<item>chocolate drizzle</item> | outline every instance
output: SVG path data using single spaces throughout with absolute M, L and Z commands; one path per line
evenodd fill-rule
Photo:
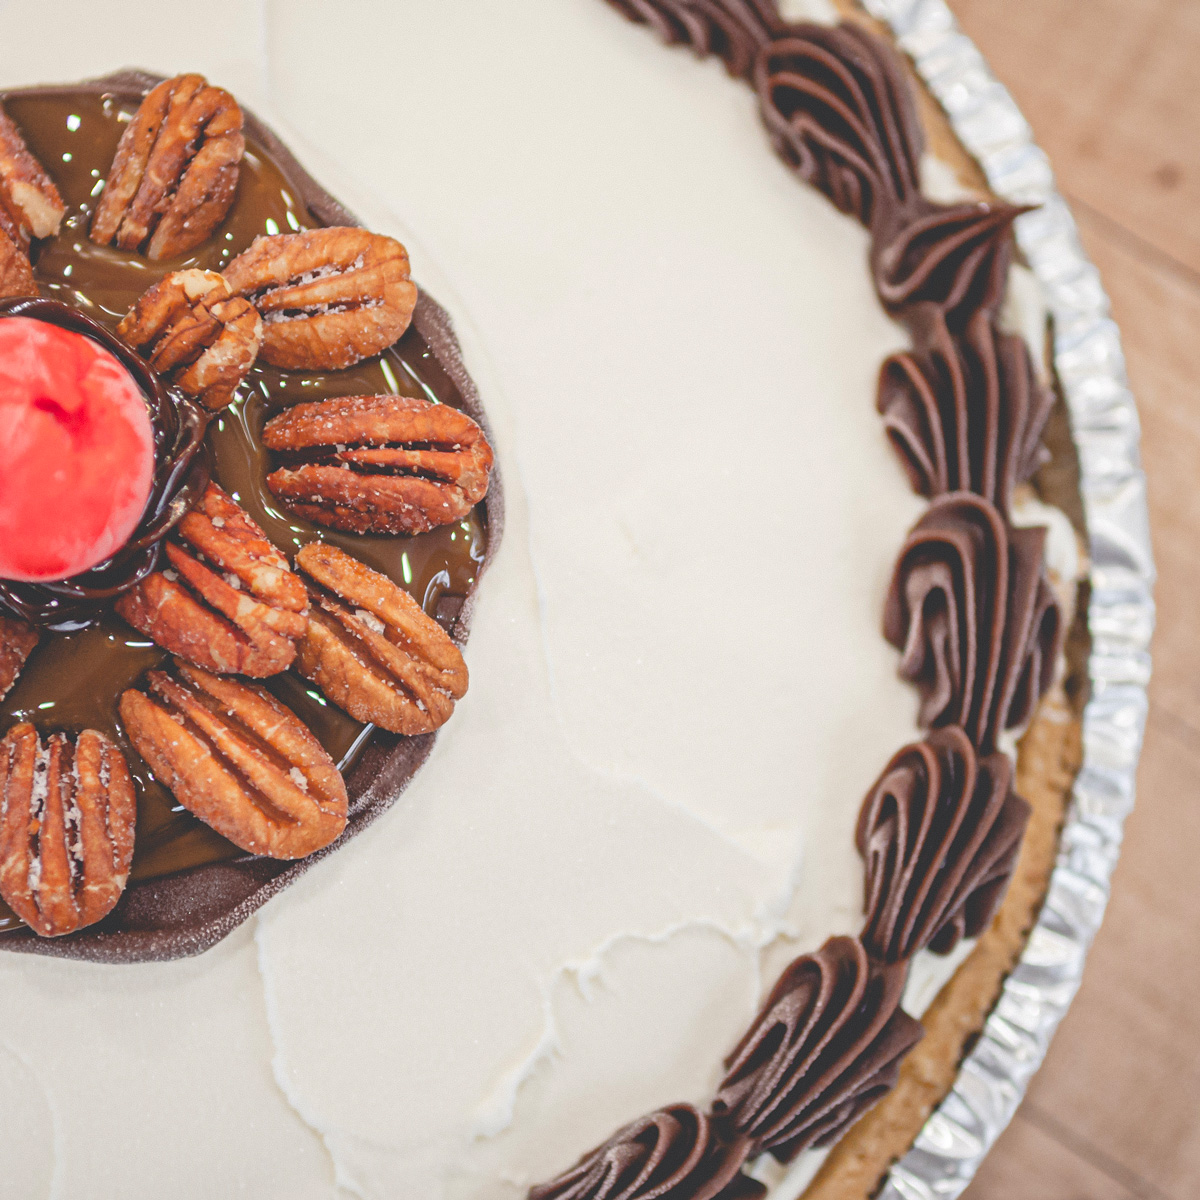
M 895 1084 L 900 1059 L 921 1038 L 921 1025 L 898 1007 L 908 967 L 882 965 L 871 960 L 859 939 L 834 936 L 816 953 L 797 958 L 784 972 L 742 1041 L 726 1061 L 727 1074 L 713 1103 L 713 1113 L 726 1129 L 752 1140 L 753 1153 L 768 1152 L 784 1163 L 792 1160 L 801 1150 L 830 1141 Z
M 767 1189 L 740 1172 L 749 1145 L 744 1139 L 730 1143 L 719 1137 L 710 1118 L 690 1104 L 674 1104 L 630 1123 L 556 1179 L 530 1189 L 529 1200 L 759 1200 Z
M 205 490 L 209 476 L 208 462 L 201 452 L 208 418 L 188 397 L 163 385 L 156 374 L 128 347 L 96 321 L 58 301 L 36 298 L 0 300 L 0 318 L 19 315 L 36 319 L 89 336 L 115 356 L 134 379 L 144 397 L 154 431 L 156 460 L 150 495 L 140 523 L 129 541 L 114 556 L 85 572 L 62 581 L 34 584 L 0 580 L 0 608 L 37 625 L 55 628 L 79 628 L 88 624 L 116 597 L 132 588 L 156 568 L 163 539 Z
M 813 24 L 787 26 L 761 51 L 753 74 L 763 120 L 776 151 L 808 182 L 819 189 L 841 210 L 871 227 L 886 214 L 907 210 L 919 197 L 918 163 L 923 146 L 923 133 L 901 69 L 890 51 L 877 39 L 850 24 L 831 28 Z
M 887 431 L 916 492 L 930 499 L 957 490 L 972 491 L 1008 514 L 1015 485 L 1028 480 L 1042 460 L 1041 437 L 1053 403 L 1053 394 L 1038 380 L 1027 344 L 1022 337 L 1000 331 L 986 312 L 976 311 L 959 334 L 951 334 L 941 309 L 931 303 L 914 309 L 909 321 L 914 332 L 914 348 L 887 358 L 881 370 L 877 403 Z
M 1001 898 L 1029 817 L 1029 805 L 1012 791 L 1012 766 L 1007 756 L 998 752 L 980 757 L 962 729 L 953 726 L 933 732 L 924 740 L 897 752 L 864 802 L 857 829 L 857 845 L 865 864 L 865 910 L 868 918 L 861 938 L 869 954 L 885 962 L 899 962 L 926 948 L 946 954 L 964 937 L 976 937 L 986 928 Z
M 970 493 L 956 492 L 936 499 L 910 533 L 897 564 L 885 605 L 884 634 L 902 653 L 900 676 L 916 686 L 921 696 L 919 719 L 924 728 L 959 724 L 982 752 L 993 750 L 999 731 L 1025 724 L 1051 681 L 1060 641 L 1061 612 L 1042 570 L 1044 528 L 1010 528 L 992 504 Z

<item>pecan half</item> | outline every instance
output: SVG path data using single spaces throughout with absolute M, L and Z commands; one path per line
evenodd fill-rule
M 119 707 L 124 726 L 137 750 L 159 779 L 186 808 L 244 851 L 284 859 L 304 857 L 333 841 L 346 826 L 348 800 L 344 783 L 332 759 L 301 720 L 261 688 L 216 676 L 176 660 L 173 674 L 155 670 L 147 676 L 152 697 L 133 689 L 123 692 Z
M 41 165 L 28 149 L 19 131 L 2 107 L 0 107 L 0 227 L 27 252 L 31 239 L 51 237 L 58 233 L 65 211 L 65 205 L 55 185 Z
M 263 316 L 265 327 L 261 356 L 267 363 L 287 369 L 341 369 L 386 349 L 406 331 L 416 304 L 417 290 L 409 278 L 409 260 L 405 247 L 396 240 L 355 227 L 334 227 L 260 238 L 226 267 L 223 273 L 234 293 L 250 300 Z
M 471 418 L 453 408 L 410 397 L 381 395 L 340 397 L 325 401 L 299 404 L 269 421 L 263 431 L 263 444 L 292 461 L 267 476 L 268 487 L 291 511 L 315 523 L 355 533 L 416 534 L 461 519 L 486 493 L 494 454 L 481 429 Z
M 29 255 L 32 238 L 51 237 L 58 232 L 65 210 L 61 197 L 52 181 L 28 149 L 18 129 L 0 105 L 0 299 L 38 294 Z
M 255 522 L 217 485 L 210 484 L 196 507 L 180 521 L 164 548 L 170 567 L 152 574 L 116 602 L 116 610 L 127 622 L 167 650 L 215 672 L 265 677 L 286 670 L 296 655 L 295 641 L 305 632 L 307 600 L 304 586 Z
M 235 298 L 220 273 L 197 269 L 169 273 L 144 293 L 116 329 L 119 336 L 144 356 L 156 372 L 200 401 L 210 412 L 219 410 L 232 402 L 236 389 L 255 362 L 262 339 L 262 320 L 252 305 L 242 298 Z
M 0 228 L 0 299 L 37 295 L 38 291 L 27 250 L 11 238 L 4 230 Z
M 164 81 L 148 93 L 121 138 L 92 222 L 90 236 L 97 245 L 113 244 L 126 251 L 142 250 L 153 260 L 180 256 L 204 242 L 223 220 L 233 201 L 244 146 L 242 112 L 231 94 L 208 84 L 202 75 L 187 74 Z
M 10 729 L 0 744 L 0 896 L 24 922 L 42 936 L 59 936 L 97 922 L 114 907 L 126 885 L 133 851 L 137 801 L 125 758 L 110 740 L 95 730 L 84 730 L 74 742 L 66 734 L 54 733 L 44 745 L 33 725 L 23 722 Z
M 299 646 L 295 669 L 321 689 L 329 700 L 357 719 L 403 735 L 425 734 L 443 725 L 468 687 L 467 667 L 455 643 L 405 590 L 335 547 L 314 541 L 297 554 L 296 566 L 320 586 L 310 588 L 312 603 L 308 628 Z
M 0 701 L 4 698 L 14 685 L 20 675 L 26 661 L 39 641 L 39 634 L 35 627 L 21 619 L 0 615 Z

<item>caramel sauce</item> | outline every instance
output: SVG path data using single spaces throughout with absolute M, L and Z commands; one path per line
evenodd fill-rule
M 112 329 L 145 290 L 169 271 L 192 267 L 219 270 L 260 235 L 293 232 L 322 225 L 300 199 L 300 190 L 262 144 L 248 134 L 234 205 L 222 226 L 187 258 L 153 263 L 135 254 L 92 244 L 86 233 L 121 134 L 138 106 L 140 96 L 81 92 L 4 96 L 5 108 L 61 192 L 68 212 L 58 237 L 34 246 L 34 272 L 42 295 L 71 305 Z M 255 366 L 239 390 L 239 399 L 213 422 L 206 440 L 215 478 L 288 555 L 316 537 L 336 544 L 405 587 L 432 614 L 456 613 L 477 575 L 488 539 L 482 504 L 462 521 L 416 537 L 355 536 L 322 529 L 285 511 L 264 485 L 271 461 L 260 445 L 261 427 L 271 415 L 298 402 L 352 394 L 398 393 L 461 406 L 461 395 L 414 327 L 380 356 L 341 371 L 307 373 Z M 126 754 L 138 791 L 138 822 L 131 880 L 148 879 L 244 854 L 184 809 L 152 777 L 121 729 L 116 705 L 121 692 L 167 656 L 111 613 L 101 613 L 90 627 L 69 633 L 45 632 L 16 686 L 0 705 L 0 733 L 19 720 L 32 721 L 41 731 L 97 729 L 114 738 Z M 343 769 L 350 769 L 373 732 L 329 704 L 307 682 L 290 672 L 262 682 L 309 726 Z M 0 933 L 18 927 L 20 922 L 0 901 Z

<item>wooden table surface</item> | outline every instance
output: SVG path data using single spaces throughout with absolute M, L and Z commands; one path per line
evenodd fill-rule
M 1154 546 L 1159 573 L 1157 630 L 1148 725 L 1135 811 L 1130 819 L 1107 915 L 1089 960 L 1082 987 L 1016 1117 L 967 1193 L 969 1200 L 1189 1200 L 1200 1195 L 1200 0 L 950 0 L 951 7 L 1024 111 L 1079 222 L 1085 247 L 1102 274 L 1123 339 L 1141 418 Z

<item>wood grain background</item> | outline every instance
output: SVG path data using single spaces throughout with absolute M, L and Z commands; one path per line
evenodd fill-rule
M 1101 271 L 1123 338 L 1141 415 L 1152 527 L 1159 575 L 1155 670 L 1136 810 L 1131 818 L 1107 916 L 1088 963 L 1083 985 L 1013 1123 L 966 1194 L 969 1200 L 1187 1200 L 1200 1195 L 1200 485 L 1200 0 L 949 0 L 951 6 L 1027 116 L 1079 221 L 1085 246 Z

